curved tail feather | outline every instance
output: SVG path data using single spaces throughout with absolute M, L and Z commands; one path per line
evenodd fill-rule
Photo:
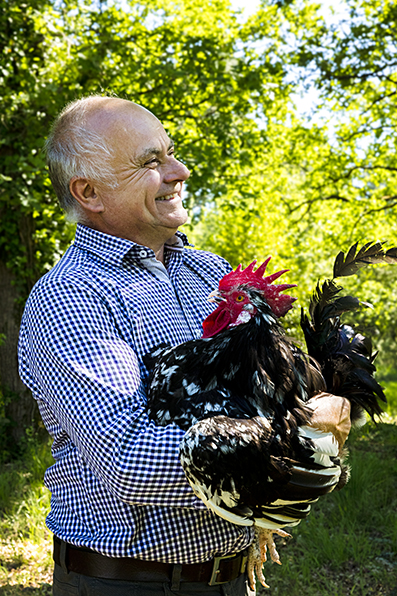
M 309 317 L 301 310 L 301 327 L 304 334 L 309 355 L 316 360 L 319 365 L 327 386 L 327 391 L 346 398 L 352 403 L 351 420 L 357 423 L 365 409 L 373 420 L 375 415 L 380 416 L 382 409 L 378 401 L 387 402 L 382 388 L 374 378 L 375 368 L 373 362 L 376 356 L 372 351 L 371 340 L 356 332 L 350 326 L 341 324 L 341 317 L 344 313 L 356 310 L 362 303 L 356 296 L 339 296 L 343 288 L 334 282 L 335 278 L 353 275 L 364 266 L 381 263 L 397 263 L 397 247 L 386 250 L 383 242 L 368 242 L 357 252 L 357 243 L 352 246 L 347 253 L 340 252 L 335 259 L 334 268 L 334 279 L 324 281 L 321 287 L 318 283 L 310 301 Z

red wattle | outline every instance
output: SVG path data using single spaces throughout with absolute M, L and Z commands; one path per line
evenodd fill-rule
M 231 316 L 229 311 L 225 308 L 225 304 L 220 304 L 203 322 L 203 333 L 202 337 L 205 338 L 211 337 L 215 335 L 229 326 L 231 322 Z

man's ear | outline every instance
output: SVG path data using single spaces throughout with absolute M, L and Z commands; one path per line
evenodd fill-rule
M 75 177 L 71 179 L 69 187 L 71 193 L 84 210 L 96 213 L 102 212 L 104 210 L 104 206 L 95 186 L 87 179 L 79 177 Z

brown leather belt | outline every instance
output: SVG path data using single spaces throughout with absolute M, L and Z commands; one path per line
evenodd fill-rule
M 232 581 L 245 572 L 247 557 L 247 550 L 234 555 L 223 557 L 217 557 L 210 561 L 204 563 L 190 564 L 172 564 L 141 560 L 132 558 L 116 558 L 108 557 L 87 548 L 75 546 L 65 542 L 54 536 L 54 543 L 53 558 L 56 564 L 61 566 L 65 572 L 75 572 L 86 576 L 104 579 L 114 579 L 141 582 L 170 582 L 174 585 L 180 582 L 204 582 L 210 585 L 215 585 Z

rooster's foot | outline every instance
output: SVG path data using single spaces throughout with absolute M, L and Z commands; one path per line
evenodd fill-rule
M 273 536 L 274 533 L 282 537 L 288 537 L 292 536 L 283 530 L 279 529 L 274 530 L 259 528 L 255 527 L 255 537 L 253 542 L 249 548 L 248 557 L 247 570 L 249 582 L 251 589 L 255 591 L 255 573 L 258 580 L 263 586 L 267 588 L 269 587 L 266 583 L 262 568 L 263 564 L 267 559 L 267 551 L 268 549 L 272 561 L 281 565 L 280 557 L 277 551 Z

